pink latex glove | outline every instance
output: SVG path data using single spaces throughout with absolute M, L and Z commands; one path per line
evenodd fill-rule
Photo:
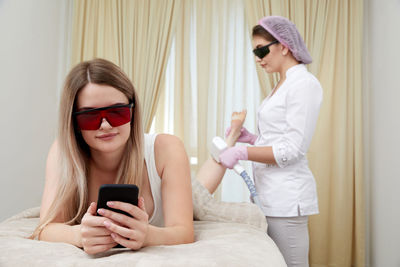
M 236 147 L 232 147 L 228 148 L 219 155 L 219 159 L 222 165 L 227 168 L 231 169 L 237 164 L 239 160 L 247 160 L 248 158 L 247 146 L 234 146 Z
M 254 145 L 255 142 L 258 136 L 251 133 L 244 127 L 242 127 L 240 131 L 241 131 L 241 133 L 238 139 L 237 138 L 237 142 L 248 143 Z M 230 133 L 231 129 L 230 125 L 225 132 L 225 137 L 227 137 Z

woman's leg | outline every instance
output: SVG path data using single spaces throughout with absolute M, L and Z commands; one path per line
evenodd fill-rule
M 309 253 L 309 245 L 308 222 L 308 216 L 301 216 L 297 217 L 266 217 L 268 225 L 267 233 L 279 248 L 285 260 L 288 267 L 308 267 L 309 265 L 308 259 Z
M 227 169 L 218 163 L 211 157 L 209 157 L 199 170 L 196 177 L 199 181 L 211 194 L 214 193 L 218 186 L 221 182 L 226 170 Z M 229 147 L 234 146 L 236 142 L 240 135 L 240 131 L 244 122 L 247 112 L 244 110 L 240 112 L 233 112 L 231 119 L 231 130 L 225 141 Z

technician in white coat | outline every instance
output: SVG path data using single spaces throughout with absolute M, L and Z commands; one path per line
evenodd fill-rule
M 261 19 L 253 29 L 253 51 L 256 56 L 256 60 L 267 73 L 279 73 L 280 79 L 270 94 L 262 103 L 258 110 L 257 119 L 258 135 L 251 134 L 245 128 L 241 128 L 241 135 L 238 141 L 249 143 L 255 146 L 236 146 L 228 149 L 220 155 L 220 162 L 226 167 L 231 168 L 240 160 L 253 160 L 253 173 L 256 187 L 268 225 L 268 233 L 277 245 L 282 253 L 288 266 L 308 266 L 309 241 L 308 226 L 308 216 L 319 213 L 315 180 L 309 168 L 306 156 L 316 125 L 323 95 L 323 91 L 319 82 L 312 74 L 307 71 L 305 64 L 310 64 L 312 60 L 301 36 L 293 23 L 285 18 L 277 16 L 270 16 Z

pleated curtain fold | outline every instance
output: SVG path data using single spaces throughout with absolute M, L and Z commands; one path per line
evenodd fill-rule
M 157 107 L 158 101 L 165 84 L 165 71 L 172 41 L 175 34 L 176 24 L 180 20 L 182 4 L 181 0 L 160 1 L 156 0 L 115 0 L 111 1 L 101 0 L 75 0 L 73 11 L 71 66 L 83 61 L 98 57 L 108 59 L 121 67 L 131 79 L 138 93 L 142 109 L 144 129 L 149 131 Z

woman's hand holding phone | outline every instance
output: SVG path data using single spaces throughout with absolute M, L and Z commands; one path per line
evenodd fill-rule
M 85 215 L 83 216 L 80 229 L 81 246 L 87 254 L 94 254 L 107 251 L 117 245 L 117 243 L 111 236 L 111 231 L 105 227 L 104 222 L 109 220 L 103 217 L 97 216 L 96 215 L 97 204 L 94 202 L 92 202 L 89 207 Z
M 111 208 L 124 211 L 133 217 L 106 209 L 99 209 L 97 212 L 104 217 L 99 217 L 104 220 L 103 224 L 111 233 L 111 237 L 113 241 L 125 247 L 135 250 L 142 248 L 146 242 L 146 240 L 148 229 L 148 215 L 146 211 L 143 197 L 138 198 L 138 206 L 123 202 L 117 201 L 111 201 L 107 202 L 107 206 Z M 105 221 L 104 218 L 108 218 Z

